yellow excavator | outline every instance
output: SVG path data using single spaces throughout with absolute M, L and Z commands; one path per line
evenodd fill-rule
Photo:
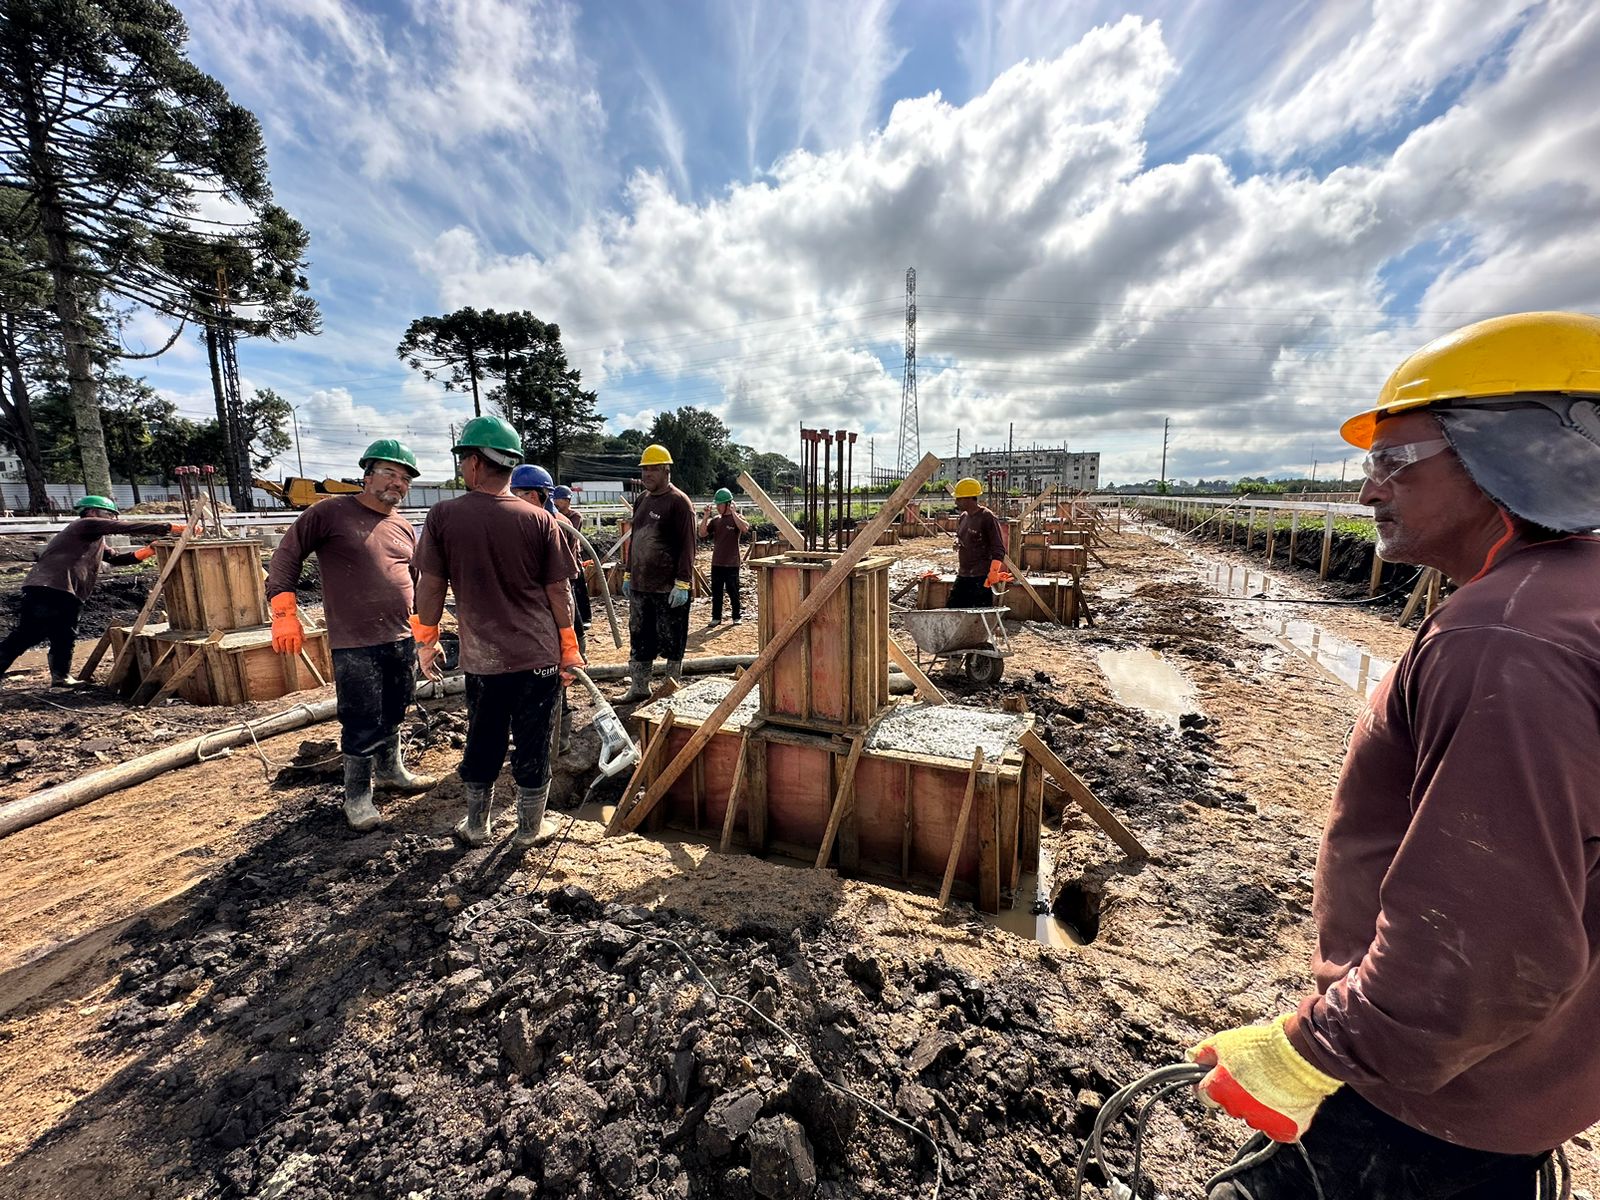
M 331 496 L 355 494 L 363 490 L 360 482 L 327 478 L 319 481 L 301 477 L 286 477 L 280 484 L 257 477 L 252 480 L 253 485 L 294 509 L 305 509 Z

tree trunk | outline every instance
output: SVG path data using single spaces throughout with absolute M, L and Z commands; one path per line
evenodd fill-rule
M 31 400 L 21 368 L 20 354 L 15 336 L 15 316 L 7 315 L 0 327 L 0 357 L 4 360 L 10 397 L 9 402 L 0 396 L 0 406 L 13 430 L 17 453 L 21 461 L 28 498 L 28 512 L 33 513 L 47 512 L 48 495 L 37 431 L 31 416 Z
M 226 456 L 232 444 L 228 407 L 223 388 L 220 359 L 218 351 L 216 327 L 209 314 L 204 325 L 204 339 L 207 352 L 210 375 L 219 431 Z

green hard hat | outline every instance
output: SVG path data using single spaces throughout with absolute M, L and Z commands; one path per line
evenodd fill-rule
M 406 468 L 411 478 L 415 479 L 420 473 L 414 454 L 405 444 L 394 438 L 382 438 L 371 443 L 363 453 L 359 461 L 360 468 L 367 470 L 373 461 L 380 460 L 398 463 Z
M 119 514 L 118 506 L 109 498 L 98 495 L 87 495 L 74 504 L 74 511 L 81 511 L 87 509 L 96 509 L 106 511 L 114 515 Z
M 511 425 L 501 418 L 492 416 L 479 416 L 466 423 L 457 444 L 452 447 L 452 452 L 458 454 L 473 451 L 484 452 L 490 459 L 508 467 L 517 465 L 524 457 L 521 439 Z
M 714 500 L 715 504 L 731 503 L 733 498 L 730 490 L 726 488 L 719 488 L 714 495 Z

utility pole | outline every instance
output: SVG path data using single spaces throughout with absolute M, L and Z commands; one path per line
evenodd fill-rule
M 1168 437 L 1170 425 L 1170 419 L 1164 419 L 1163 432 L 1162 455 L 1160 479 L 1162 484 L 1166 484 L 1166 473 L 1168 442 Z
M 958 478 L 962 477 L 961 462 L 961 431 L 958 426 L 956 437 L 955 464 L 955 473 Z
M 1008 505 L 1013 482 L 1014 462 L 1013 452 L 1014 444 L 1014 421 L 1008 424 L 1008 435 L 1005 482 L 1005 493 Z M 1009 506 L 1006 511 L 1009 515 Z
M 304 478 L 303 458 L 301 454 L 300 433 L 298 427 L 298 407 L 290 405 L 293 418 L 295 445 L 299 475 Z
M 1316 480 L 1319 460 L 1315 459 L 1314 458 L 1312 466 L 1310 479 L 1313 484 Z

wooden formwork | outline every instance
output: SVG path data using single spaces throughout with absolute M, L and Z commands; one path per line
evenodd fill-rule
M 814 863 L 840 798 L 842 776 L 851 768 L 851 740 L 771 726 L 727 724 L 713 734 L 694 762 L 668 789 L 649 822 L 712 835 L 726 829 L 729 844 L 757 854 L 775 853 Z M 969 762 L 884 748 L 859 752 L 827 862 L 846 875 L 872 876 L 937 891 L 950 861 L 970 771 Z M 1037 870 L 1044 776 L 1036 763 L 1013 746 L 977 774 L 972 814 L 955 855 L 955 893 L 988 912 L 999 911 L 1003 892 L 1015 890 L 1023 874 Z M 666 762 L 687 744 L 697 726 L 676 721 L 667 730 L 665 751 L 655 761 Z M 662 713 L 647 710 L 636 717 L 645 746 L 661 733 Z M 740 786 L 731 826 L 726 818 L 736 774 Z M 1032 727 L 1032 716 L 1017 717 L 1019 731 Z
M 156 687 L 177 676 L 176 694 L 196 705 L 232 705 L 277 699 L 296 691 L 318 687 L 333 678 L 333 666 L 326 630 L 306 629 L 303 657 L 282 655 L 273 650 L 271 625 L 207 634 L 156 624 L 148 626 L 134 637 L 133 666 L 129 676 L 137 692 L 142 685 Z M 113 646 L 119 650 L 128 633 L 120 628 L 113 630 Z
M 759 682 L 759 713 L 763 720 L 820 731 L 846 733 L 862 730 L 888 706 L 888 558 L 869 556 L 856 565 L 846 582 L 784 648 Z M 751 563 L 756 571 L 759 645 L 764 646 L 806 599 L 814 579 L 820 579 L 839 556 L 834 553 L 793 551 Z
M 880 546 L 888 546 L 897 545 L 902 534 L 895 526 L 882 531 L 878 536 L 874 544 Z M 854 539 L 860 531 L 860 527 L 850 533 L 850 542 Z
M 1018 562 L 1025 570 L 1036 570 L 1053 575 L 1073 574 L 1080 577 L 1086 572 L 1088 564 L 1088 547 L 1083 544 L 1061 544 L 1049 543 L 1042 545 L 1023 545 Z
M 753 560 L 782 554 L 789 548 L 788 543 L 780 538 L 772 539 L 757 539 L 752 541 L 747 552 L 747 558 Z
M 234 630 L 267 623 L 268 614 L 261 560 L 264 543 L 257 539 L 219 539 L 191 538 L 166 582 L 162 597 L 172 628 L 199 631 Z M 165 567 L 178 543 L 164 539 L 154 543 L 159 567 Z
M 1028 581 L 1039 601 L 1026 589 L 1014 584 L 1006 589 L 1001 605 L 1013 619 L 1028 621 L 1058 621 L 1073 628 L 1080 623 L 1085 613 L 1079 577 L 1067 576 L 1029 576 Z M 953 574 L 938 575 L 928 574 L 918 580 L 917 609 L 944 609 L 955 578 Z

